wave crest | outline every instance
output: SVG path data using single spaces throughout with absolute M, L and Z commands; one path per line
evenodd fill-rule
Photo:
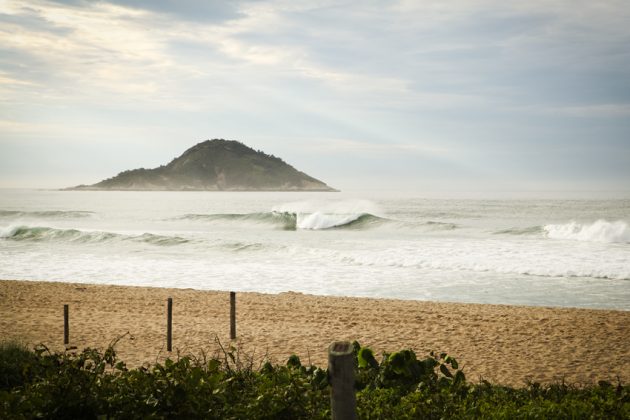
M 80 218 L 91 217 L 95 213 L 91 211 L 63 211 L 57 210 L 35 211 L 4 210 L 0 210 L 0 217 L 22 218 L 56 218 L 60 219 L 73 218 Z
M 611 243 L 630 243 L 630 228 L 626 222 L 622 221 L 609 222 L 605 220 L 598 220 L 591 224 L 581 224 L 574 221 L 564 224 L 550 224 L 543 227 L 547 237 L 554 239 L 560 239 L 590 242 Z
M 185 220 L 217 222 L 244 222 L 264 224 L 271 224 L 286 230 L 296 230 L 296 215 L 291 213 L 271 212 L 260 212 L 258 213 L 232 214 L 188 214 L 175 218 L 178 220 Z
M 190 242 L 187 239 L 175 236 L 166 236 L 147 233 L 139 235 L 125 235 L 111 232 L 93 231 L 85 231 L 74 229 L 59 229 L 48 227 L 34 227 L 21 225 L 19 226 L 10 226 L 0 230 L 0 238 L 7 240 L 20 241 L 52 241 L 78 243 L 100 243 L 118 240 L 145 243 L 160 246 L 170 246 Z

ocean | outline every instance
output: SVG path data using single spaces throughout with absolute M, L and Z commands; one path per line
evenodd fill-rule
M 0 190 L 0 279 L 36 280 L 277 293 L 289 291 L 312 294 L 441 301 L 630 310 L 630 199 L 607 200 L 493 199 L 429 199 L 401 194 L 355 193 L 242 192 L 122 192 L 23 190 Z

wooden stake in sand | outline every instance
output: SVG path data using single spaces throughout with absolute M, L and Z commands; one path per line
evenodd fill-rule
M 64 307 L 64 345 L 68 345 L 69 343 L 69 305 L 65 304 Z
M 356 399 L 354 385 L 354 360 L 353 347 L 350 342 L 333 342 L 329 348 L 329 366 L 328 364 L 330 382 L 332 387 L 331 394 L 331 412 L 333 420 L 344 420 L 348 419 L 353 420 L 357 418 L 356 411 Z
M 167 351 L 170 352 L 172 351 L 172 298 L 168 298 L 167 303 Z
M 230 292 L 230 337 L 231 341 L 236 339 L 236 296 L 235 292 Z

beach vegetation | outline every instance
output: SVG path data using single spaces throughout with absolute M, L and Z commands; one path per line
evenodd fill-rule
M 181 356 L 132 369 L 118 358 L 113 345 L 103 351 L 89 348 L 79 351 L 52 352 L 42 344 L 31 350 L 20 344 L 8 343 L 0 346 L 0 418 L 128 418 L 319 419 L 330 418 L 330 389 L 328 371 L 320 367 L 303 364 L 299 357 L 291 356 L 285 364 L 273 364 L 266 360 L 256 365 L 253 357 L 245 357 L 236 346 L 223 347 L 215 356 Z M 585 418 L 630 419 L 630 387 L 619 383 L 601 382 L 587 386 L 573 386 L 565 383 L 546 385 L 533 383 L 521 389 L 491 384 L 486 381 L 468 382 L 456 359 L 445 353 L 432 353 L 421 359 L 410 348 L 384 355 L 378 361 L 372 350 L 355 343 L 355 373 L 358 416 L 368 419 L 511 418 Z
M 27 378 L 35 373 L 31 371 L 37 364 L 36 355 L 25 345 L 17 341 L 0 342 L 0 390 L 7 390 L 23 384 L 29 379 Z

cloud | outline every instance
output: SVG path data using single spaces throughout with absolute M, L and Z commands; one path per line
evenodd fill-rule
M 189 0 L 111 0 L 107 1 L 99 0 L 51 0 L 55 3 L 69 6 L 87 8 L 101 4 L 106 3 L 114 4 L 128 8 L 168 15 L 189 21 L 206 23 L 211 22 L 223 22 L 227 20 L 235 19 L 241 16 L 239 9 L 243 1 L 204 0 L 205 1 Z
M 0 13 L 0 23 L 7 25 L 26 27 L 28 27 L 30 31 L 37 32 L 47 32 L 59 35 L 67 35 L 72 31 L 68 28 L 58 26 L 39 15 L 36 10 L 26 7 L 22 7 L 19 14 L 14 14 Z
M 359 101 L 383 106 L 425 109 L 474 108 L 532 103 L 547 100 L 550 94 L 565 96 L 586 90 L 573 88 L 594 79 L 608 68 L 606 61 L 617 60 L 629 33 L 615 24 L 610 28 L 601 23 L 614 12 L 614 8 L 588 7 L 596 23 L 586 21 L 574 12 L 560 13 L 562 8 L 550 6 L 508 6 L 493 2 L 402 2 L 391 5 L 367 5 L 358 9 L 333 2 L 298 4 L 291 2 L 235 2 L 228 7 L 222 2 L 208 2 L 198 8 L 192 2 L 102 2 L 73 1 L 52 3 L 40 2 L 30 9 L 21 8 L 17 2 L 7 2 L 12 10 L 2 46 L 11 51 L 31 54 L 31 61 L 45 64 L 60 80 L 56 83 L 90 87 L 115 96 L 128 94 L 143 102 L 177 101 L 177 105 L 186 106 L 176 98 L 190 79 L 204 85 L 214 79 L 225 86 L 238 84 L 268 86 L 294 80 L 319 85 L 344 101 Z M 210 25 L 184 19 L 189 14 L 223 17 Z M 604 90 L 573 99 L 602 102 Z M 598 50 L 598 67 L 583 57 L 592 55 L 591 50 Z M 177 47 L 197 44 L 197 55 Z M 563 77 L 563 66 L 574 65 L 570 77 Z M 613 49 L 606 56 L 602 43 Z M 616 34 L 619 40 L 613 42 L 606 36 Z M 616 64 L 615 68 L 629 65 L 627 60 Z M 50 33 L 41 33 L 41 27 L 50 29 Z M 75 90 L 69 90 L 72 96 L 81 95 Z M 590 29 L 587 36 L 579 30 Z
M 170 73 L 186 79 L 197 73 L 195 69 L 189 68 L 164 52 L 166 34 L 147 31 L 146 20 L 150 18 L 147 12 L 117 6 L 109 3 L 97 2 L 89 7 L 68 7 L 57 4 L 39 3 L 35 9 L 20 8 L 18 3 L 9 2 L 9 10 L 13 13 L 9 23 L 0 28 L 1 46 L 14 59 L 1 69 L 7 79 L 20 80 L 22 85 L 39 86 L 33 90 L 20 89 L 18 97 L 29 99 L 35 103 L 88 103 L 93 104 L 131 101 L 145 104 L 159 102 L 161 95 L 168 96 L 169 84 Z M 31 22 L 47 22 L 49 26 L 60 29 L 53 31 L 40 31 L 39 26 L 33 30 Z M 16 68 L 15 62 L 22 64 Z
M 0 137 L 13 142 L 45 137 L 55 141 L 66 140 L 122 143 L 122 139 L 143 143 L 176 144 L 217 136 L 241 139 L 262 149 L 272 146 L 299 153 L 301 149 L 328 156 L 360 153 L 374 157 L 384 155 L 402 157 L 472 162 L 478 166 L 502 166 L 498 161 L 518 161 L 519 155 L 552 163 L 568 145 L 579 143 L 585 154 L 602 150 L 597 166 L 627 141 L 630 103 L 630 57 L 626 52 L 630 39 L 630 11 L 621 1 L 537 1 L 518 3 L 487 0 L 360 2 L 274 0 L 270 1 L 205 2 L 181 1 L 30 1 L 5 0 L 0 6 Z

